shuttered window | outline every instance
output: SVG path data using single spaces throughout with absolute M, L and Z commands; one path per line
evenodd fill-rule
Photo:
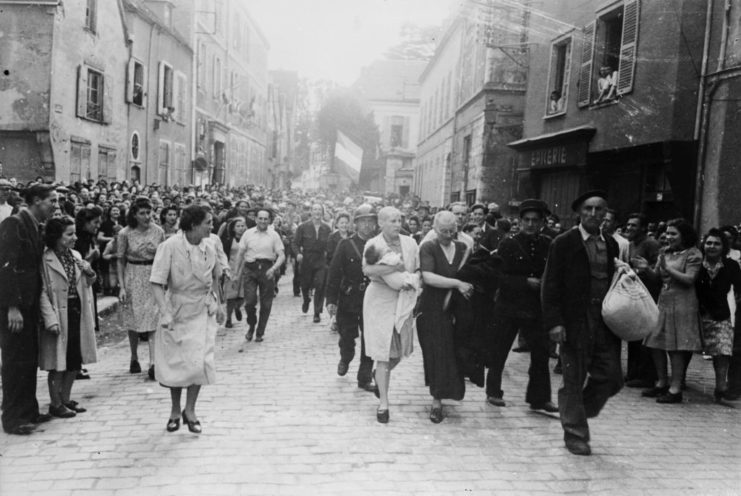
M 619 74 L 617 84 L 617 93 L 621 95 L 631 92 L 633 89 L 636 60 L 638 33 L 639 11 L 639 0 L 626 1 L 624 8 L 622 40 L 620 54 Z
M 583 31 L 583 38 L 581 64 L 578 93 L 578 105 L 581 107 L 589 105 L 591 100 L 591 92 L 593 73 L 594 44 L 595 34 L 595 21 L 585 27 Z

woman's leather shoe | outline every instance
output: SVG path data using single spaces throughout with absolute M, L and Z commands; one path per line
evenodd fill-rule
M 659 396 L 656 400 L 657 403 L 673 404 L 674 403 L 682 403 L 683 399 L 683 395 L 682 395 L 681 391 L 677 393 L 672 393 L 667 391 L 665 395 Z
M 541 410 L 550 413 L 555 413 L 559 412 L 559 407 L 549 401 L 541 404 L 531 405 L 530 408 L 531 410 L 536 411 Z
M 139 373 L 141 372 L 141 368 L 139 362 L 136 360 L 132 360 L 130 363 L 130 367 L 129 372 L 133 374 L 135 373 Z
M 180 417 L 173 419 L 172 418 L 168 419 L 167 425 L 166 426 L 166 430 L 169 432 L 173 432 L 178 430 L 180 426 Z
M 385 424 L 389 422 L 389 410 L 387 409 L 383 410 L 379 409 L 377 411 L 377 422 Z
M 185 410 L 182 413 L 183 422 L 187 425 L 190 432 L 198 434 L 202 433 L 201 425 L 199 421 L 193 421 L 189 420 L 187 416 Z
M 50 404 L 49 410 L 49 414 L 55 417 L 60 418 L 71 418 L 76 416 L 76 413 L 68 408 L 64 404 L 60 404 L 60 405 L 56 407 Z
M 669 392 L 669 386 L 655 386 L 655 387 L 643 391 L 641 394 L 642 397 L 654 398 L 662 396 Z
M 434 423 L 438 423 L 442 422 L 443 418 L 443 414 L 442 407 L 438 407 L 436 408 L 432 408 L 430 414 L 430 420 Z

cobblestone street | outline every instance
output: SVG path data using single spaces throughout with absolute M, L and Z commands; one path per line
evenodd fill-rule
M 244 326 L 220 330 L 217 345 L 218 385 L 203 388 L 198 405 L 203 435 L 190 434 L 185 427 L 171 434 L 164 431 L 170 404 L 167 390 L 146 379 L 146 374 L 128 374 L 128 345 L 125 341 L 100 351 L 98 363 L 88 367 L 93 380 L 76 382 L 73 394 L 89 411 L 69 420 L 53 419 L 28 437 L 0 435 L 0 495 L 161 495 L 384 494 L 413 495 L 450 494 L 677 494 L 707 495 L 738 494 L 741 483 L 741 437 L 739 409 L 712 404 L 712 365 L 697 356 L 693 359 L 684 405 L 662 405 L 640 397 L 640 390 L 626 389 L 609 402 L 601 417 L 591 421 L 593 457 L 575 457 L 564 450 L 558 417 L 530 412 L 524 402 L 527 355 L 511 353 L 505 378 L 506 409 L 487 405 L 483 391 L 470 384 L 465 401 L 445 404 L 446 419 L 437 426 L 428 420 L 430 399 L 423 381 L 420 347 L 392 373 L 390 424 L 378 424 L 375 418 L 376 398 L 356 386 L 357 358 L 346 377 L 337 377 L 337 336 L 328 330 L 328 323 L 311 324 L 311 314 L 301 314 L 299 299 L 290 295 L 289 279 L 284 278 L 263 343 L 249 343 L 242 353 Z M 39 374 L 39 400 L 44 411 L 48 403 L 45 374 Z M 146 344 L 141 344 L 139 357 L 146 372 Z M 560 378 L 553 375 L 554 399 Z

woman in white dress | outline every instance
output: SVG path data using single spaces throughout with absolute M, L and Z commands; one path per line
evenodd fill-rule
M 417 290 L 410 284 L 405 284 L 400 287 L 393 288 L 384 281 L 384 276 L 398 272 L 414 274 L 418 269 L 418 247 L 413 238 L 400 234 L 401 226 L 401 213 L 394 207 L 386 207 L 380 210 L 378 217 L 381 233 L 367 242 L 363 259 L 363 272 L 371 281 L 364 295 L 363 310 L 364 335 L 366 354 L 376 362 L 375 380 L 378 386 L 380 403 L 377 412 L 377 422 L 387 423 L 389 419 L 388 391 L 391 371 L 401 360 L 412 352 L 413 334 L 412 326 L 404 326 L 399 330 L 396 325 L 397 305 L 401 292 Z M 393 251 L 401 258 L 401 263 L 396 266 L 368 263 L 369 256 L 374 250 L 380 258 Z
M 192 433 L 201 433 L 201 425 L 196 415 L 195 407 L 201 385 L 215 383 L 214 356 L 215 341 L 218 325 L 224 318 L 216 289 L 222 270 L 213 244 L 207 241 L 213 225 L 212 214 L 201 206 L 190 206 L 182 211 L 180 222 L 181 231 L 159 246 L 150 277 L 156 302 L 161 315 L 155 350 L 156 378 L 161 385 L 170 388 L 172 405 L 166 428 L 168 432 L 177 431 L 180 425 L 180 415 Z M 188 389 L 185 408 L 181 411 L 181 395 L 183 387 Z

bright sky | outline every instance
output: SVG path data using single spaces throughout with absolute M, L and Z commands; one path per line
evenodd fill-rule
M 297 70 L 300 76 L 312 79 L 329 79 L 344 84 L 350 84 L 358 77 L 360 69 L 382 55 L 390 47 L 398 43 L 401 25 L 408 22 L 422 26 L 438 25 L 446 18 L 452 8 L 463 0 L 241 0 L 246 2 L 248 9 L 270 42 L 269 69 Z

